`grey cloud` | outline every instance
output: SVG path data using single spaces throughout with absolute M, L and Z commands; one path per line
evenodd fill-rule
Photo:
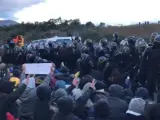
M 43 2 L 46 0 L 0 0 L 0 18 L 4 18 L 9 19 L 7 18 L 12 18 L 14 13 L 26 7 L 28 7 L 32 5 L 37 4 L 41 2 Z

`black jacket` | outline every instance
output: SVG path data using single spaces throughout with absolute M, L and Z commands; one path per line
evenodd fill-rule
M 93 92 L 93 89 L 91 88 L 89 88 L 80 98 L 75 101 L 75 105 L 73 111 L 74 115 L 75 115 L 84 120 L 88 117 L 86 116 L 87 114 L 85 112 L 85 105 Z
M 49 109 L 49 101 L 51 93 L 51 89 L 50 87 L 46 85 L 41 85 L 43 86 L 38 87 L 36 93 L 37 93 L 37 97 L 36 102 L 34 114 L 34 120 L 50 120 L 52 115 L 50 110 Z
M 124 117 L 125 114 L 128 108 L 128 104 L 123 100 L 119 98 L 113 97 L 109 97 L 108 100 L 110 107 L 110 112 L 111 112 L 110 116 L 110 120 L 118 120 L 120 118 Z
M 17 90 L 9 94 L 7 94 L 1 93 L 0 96 L 0 120 L 6 120 L 6 114 L 9 110 L 8 109 L 21 95 L 25 90 L 26 86 L 25 84 L 21 85 L 20 87 L 16 89 Z

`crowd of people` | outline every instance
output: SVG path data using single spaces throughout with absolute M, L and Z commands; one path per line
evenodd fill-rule
M 99 44 L 95 44 L 91 39 L 84 40 L 84 44 L 77 36 L 73 41 L 73 45 L 69 45 L 65 42 L 60 45 L 55 44 L 53 41 L 49 42 L 45 48 L 45 44 L 34 46 L 30 45 L 17 48 L 14 42 L 9 42 L 1 48 L 0 79 L 0 120 L 160 120 L 160 98 L 159 89 L 160 85 L 159 81 L 160 69 L 160 36 L 157 32 L 151 34 L 150 42 L 147 43 L 143 38 L 137 38 L 133 36 L 130 36 L 123 40 L 119 40 L 118 33 L 113 33 L 113 40 L 109 41 L 105 38 L 100 40 Z M 37 75 L 27 74 L 25 73 L 26 69 L 25 63 L 52 63 L 49 74 L 42 77 L 40 82 L 37 82 Z

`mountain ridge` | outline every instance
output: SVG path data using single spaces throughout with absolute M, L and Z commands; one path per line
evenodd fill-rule
M 0 20 L 0 27 L 7 26 L 14 25 L 18 24 L 18 22 L 11 20 Z

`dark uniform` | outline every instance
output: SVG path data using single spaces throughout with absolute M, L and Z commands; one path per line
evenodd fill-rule
M 160 35 L 158 35 L 157 37 L 156 35 L 154 42 L 153 41 L 153 46 L 146 49 L 142 58 L 142 60 L 140 66 L 140 77 L 141 75 L 140 80 L 143 85 L 146 80 L 148 84 L 147 84 L 150 95 L 153 95 L 153 92 L 155 92 L 159 89 L 160 81 L 159 83 L 160 79 Z

